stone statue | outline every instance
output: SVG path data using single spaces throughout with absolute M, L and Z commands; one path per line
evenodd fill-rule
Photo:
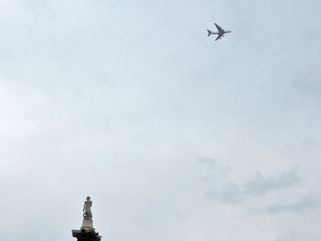
M 91 201 L 89 196 L 87 196 L 85 203 L 84 201 L 83 212 L 83 220 L 82 224 L 81 229 L 85 229 L 86 231 L 93 230 L 94 230 L 92 216 L 91 208 L 92 206 L 92 201 Z
M 101 237 L 99 233 L 95 232 L 95 228 L 93 227 L 92 212 L 91 213 L 92 202 L 89 197 L 88 195 L 84 203 L 83 210 L 83 220 L 81 228 L 78 230 L 72 230 L 72 233 L 73 237 L 77 238 L 77 241 L 101 241 Z
M 90 219 L 91 221 L 92 217 L 92 214 L 91 209 L 92 205 L 92 201 L 91 201 L 89 196 L 87 196 L 85 203 L 84 201 L 83 211 L 83 215 L 84 219 L 88 219 L 86 220 Z

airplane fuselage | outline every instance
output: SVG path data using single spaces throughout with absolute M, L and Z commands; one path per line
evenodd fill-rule
M 227 33 L 231 33 L 231 31 L 226 31 L 218 32 L 214 32 L 210 30 L 208 30 L 208 34 L 211 35 L 223 35 Z

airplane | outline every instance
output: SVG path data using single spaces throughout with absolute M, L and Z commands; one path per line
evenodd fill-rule
M 214 40 L 216 41 L 222 38 L 227 33 L 231 33 L 231 31 L 227 31 L 223 29 L 218 25 L 215 22 L 216 29 L 217 27 L 218 32 L 214 32 L 210 30 L 207 29 L 208 33 L 208 36 L 216 34 L 217 35 L 218 35 L 216 39 Z

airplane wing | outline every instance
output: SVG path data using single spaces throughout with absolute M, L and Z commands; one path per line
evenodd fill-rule
M 214 40 L 216 41 L 222 38 L 222 35 L 218 35 L 218 37 Z
M 215 25 L 218 31 L 220 32 L 224 32 L 224 31 L 220 26 L 215 23 Z

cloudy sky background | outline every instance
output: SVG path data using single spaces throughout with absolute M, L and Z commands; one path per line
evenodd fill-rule
M 27 240 L 65 241 L 72 240 L 71 231 L 80 227 L 82 219 L 82 205 L 87 194 L 93 197 L 94 226 L 107 241 L 321 241 L 321 163 L 321 68 L 321 2 L 316 0 L 244 0 L 240 1 L 222 0 L 169 1 L 87 0 L 0 0 L 0 163 L 1 211 L 0 228 L 2 239 L 9 241 Z M 214 29 L 214 21 L 233 32 L 219 42 L 207 37 L 206 28 Z

